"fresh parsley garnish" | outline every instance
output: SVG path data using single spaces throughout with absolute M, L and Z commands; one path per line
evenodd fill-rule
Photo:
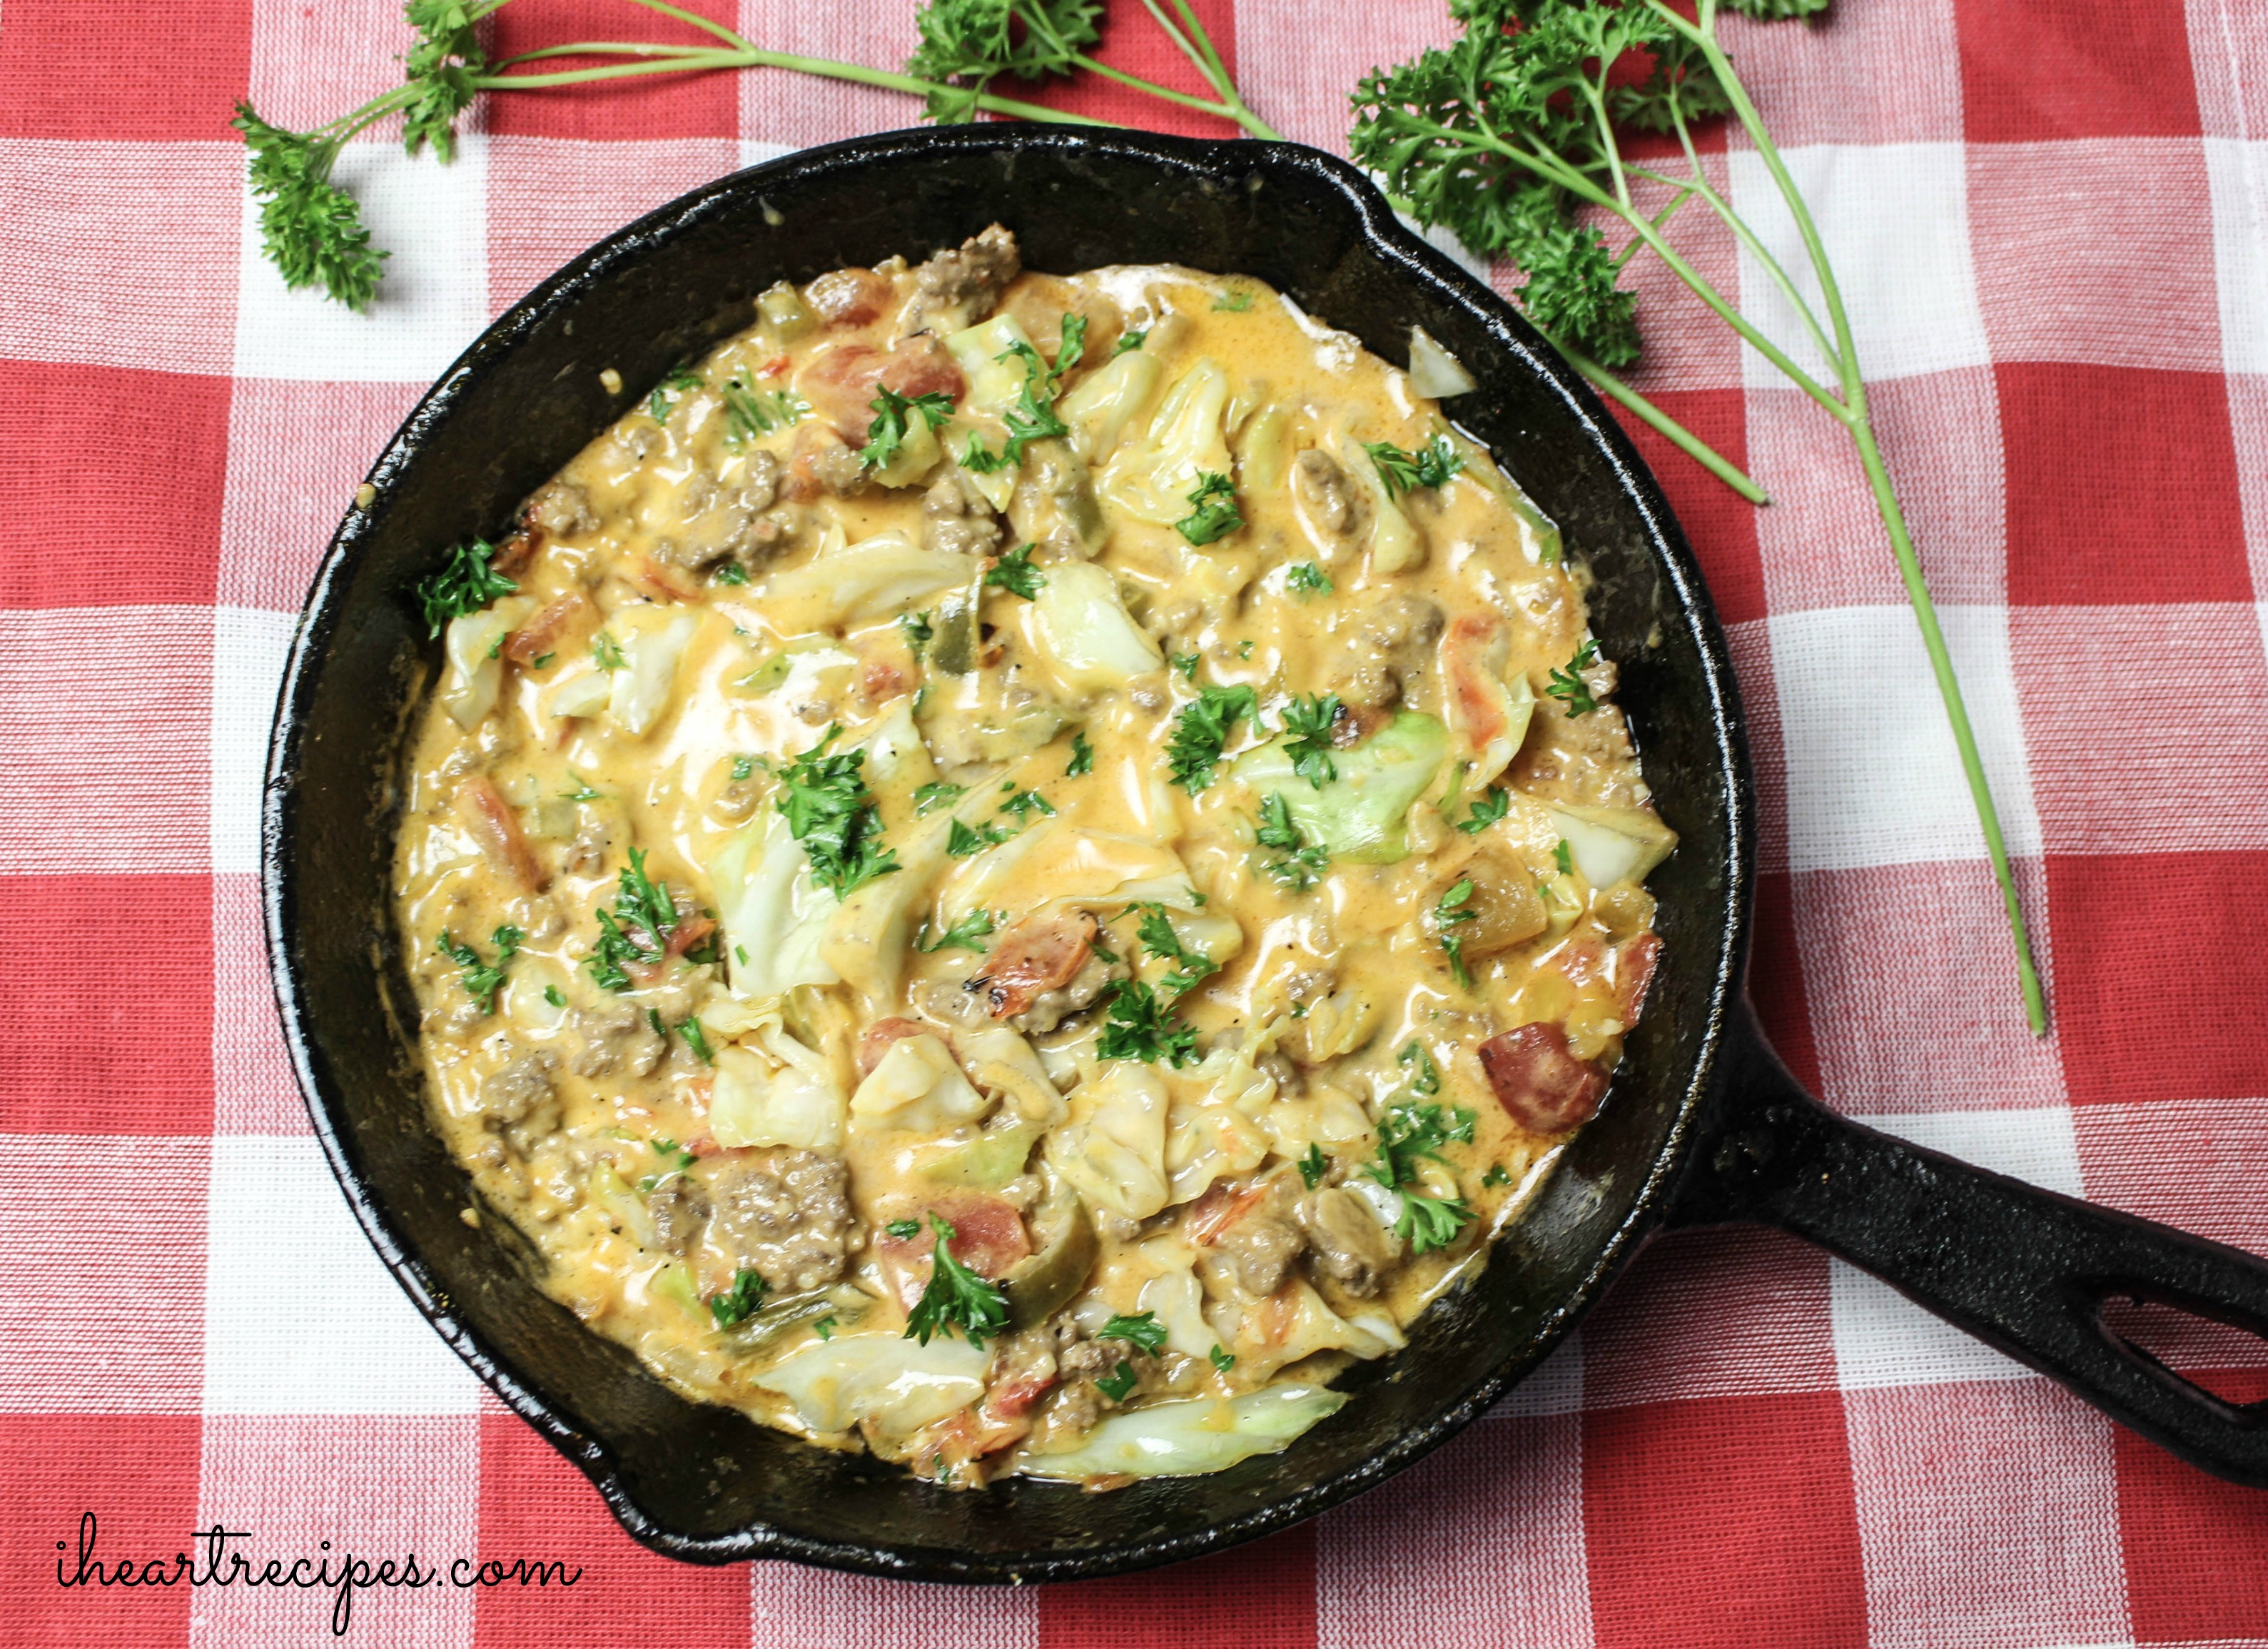
M 1213 312 L 1244 313 L 1250 309 L 1253 300 L 1253 295 L 1250 290 L 1241 287 L 1230 289 L 1217 299 L 1212 307 Z
M 1297 1165 L 1304 1185 L 1308 1189 L 1314 1189 L 1321 1182 L 1329 1170 L 1329 1160 L 1318 1142 L 1311 1142 L 1306 1154 L 1297 1161 Z
M 1226 1374 L 1233 1367 L 1237 1360 L 1234 1355 L 1227 1352 L 1224 1347 L 1217 1344 L 1208 1353 L 1209 1361 L 1218 1372 Z
M 1027 446 L 1035 440 L 1069 435 L 1070 431 L 1054 410 L 1055 392 L 1061 377 L 1083 352 L 1084 319 L 1066 314 L 1062 322 L 1065 343 L 1059 351 L 1058 366 L 1052 370 L 1031 344 L 1017 339 L 995 359 L 1022 359 L 1026 367 L 1026 381 L 1003 418 L 1007 434 L 1002 455 L 1004 465 L 1020 464 Z
M 1176 1069 L 1197 1061 L 1195 1028 L 1172 1018 L 1148 987 L 1130 978 L 1116 986 L 1096 1052 L 1101 1060 L 1134 1060 L 1152 1064 L 1161 1058 Z
M 1086 776 L 1093 771 L 1094 751 L 1082 730 L 1075 729 L 1072 735 L 1071 758 L 1065 770 L 1065 777 Z
M 995 453 L 986 447 L 981 436 L 971 433 L 967 448 L 960 461 L 962 467 L 976 474 L 991 474 L 1009 467 L 1011 460 L 1005 452 Z
M 917 410 L 932 431 L 942 427 L 954 415 L 953 397 L 940 390 L 909 397 L 880 384 L 870 405 L 876 414 L 867 428 L 867 443 L 861 452 L 861 465 L 871 470 L 886 467 L 899 456 L 909 431 L 909 414 Z
M 1003 556 L 983 574 L 983 584 L 987 587 L 1002 588 L 1027 601 L 1035 600 L 1044 585 L 1044 576 L 1030 559 L 1035 545 L 1028 544 Z
M 644 851 L 630 848 L 630 863 L 620 872 L 614 908 L 593 913 L 601 932 L 587 965 L 595 981 L 608 990 L 628 990 L 634 981 L 623 965 L 630 960 L 649 965 L 661 961 L 666 953 L 667 942 L 678 924 L 678 916 L 666 884 L 654 882 L 645 873 Z
M 716 1328 L 720 1331 L 736 1326 L 755 1313 L 760 1305 L 767 1286 L 760 1273 L 753 1268 L 742 1268 L 737 1271 L 731 1288 L 710 1298 L 708 1304 Z
M 1285 704 L 1280 714 L 1280 729 L 1290 737 L 1284 752 L 1292 759 L 1293 772 L 1320 789 L 1338 777 L 1331 752 L 1331 733 L 1343 707 L 1336 695 L 1295 697 Z
M 1555 862 L 1561 875 L 1572 874 L 1573 868 L 1571 844 L 1562 838 L 1556 845 L 1553 851 Z
M 567 1007 L 567 999 L 556 985 L 546 985 L 543 993 L 545 1001 L 551 1006 L 557 1009 L 563 1009 Z
M 1439 433 L 1426 445 L 1410 452 L 1388 442 L 1364 443 L 1366 448 L 1389 497 L 1398 497 L 1416 488 L 1439 488 L 1463 469 L 1464 461 L 1446 433 Z
M 1177 1001 L 1217 970 L 1219 965 L 1204 953 L 1189 949 L 1178 935 L 1161 904 L 1144 902 L 1133 907 L 1143 913 L 1136 935 L 1152 957 L 1178 965 L 1159 980 L 1160 988 L 1168 994 L 1169 1001 Z
M 1442 1152 L 1449 1143 L 1470 1143 L 1474 1136 L 1475 1113 L 1467 1108 L 1403 1102 L 1389 1105 L 1379 1122 L 1379 1147 L 1374 1159 L 1365 1165 L 1365 1172 L 1376 1182 L 1401 1195 L 1403 1208 L 1394 1230 L 1410 1242 L 1413 1253 L 1422 1253 L 1447 1246 L 1474 1215 L 1459 1196 L 1438 1197 L 1412 1188 L 1422 1159 L 1447 1163 Z
M 809 403 L 790 392 L 751 390 L 734 377 L 719 388 L 726 413 L 725 445 L 737 451 L 749 440 L 795 425 L 810 412 Z
M 1095 1335 L 1097 1340 L 1114 1339 L 1133 1344 L 1153 1355 L 1164 1347 L 1167 1337 L 1167 1327 L 1157 1320 L 1153 1311 L 1145 1311 L 1135 1315 L 1114 1314 Z
M 689 1017 L 678 1026 L 679 1032 L 688 1046 L 703 1062 L 713 1066 L 716 1062 L 714 1050 L 708 1039 L 704 1030 L 697 1017 Z
M 602 629 L 593 636 L 592 654 L 599 668 L 609 672 L 626 668 L 627 660 L 617 640 Z
M 1194 683 L 1197 670 L 1201 662 L 1201 656 L 1195 653 L 1170 655 L 1170 667 L 1186 681 Z
M 1130 1363 L 1122 1360 L 1110 1375 L 1098 1378 L 1094 1382 L 1098 1390 L 1115 1401 L 1122 1401 L 1132 1393 L 1139 1383 L 1139 1378 Z
M 902 632 L 907 640 L 914 662 L 917 665 L 921 662 L 925 648 L 933 639 L 934 632 L 932 612 L 924 611 L 903 614 L 897 621 Z
M 1238 720 L 1255 714 L 1258 702 L 1254 689 L 1248 685 L 1199 687 L 1197 697 L 1178 711 L 1167 749 L 1168 777 L 1193 795 L 1208 787 Z
M 703 387 L 704 381 L 696 373 L 681 365 L 669 371 L 651 394 L 645 405 L 648 415 L 657 423 L 666 424 L 685 393 Z
M 755 771 L 755 758 L 745 754 L 735 757 L 730 771 L 730 777 L 734 781 L 743 781 L 751 778 Z
M 1031 815 L 1035 812 L 1049 817 L 1056 816 L 1057 810 L 1035 790 L 1027 789 L 1009 795 L 999 805 L 996 817 L 1003 815 L 1013 816 L 1020 824 L 1028 823 Z
M 1218 472 L 1200 471 L 1197 484 L 1188 495 L 1191 514 L 1173 522 L 1174 528 L 1191 545 L 1208 545 L 1246 525 L 1236 504 L 1233 486 L 1228 477 Z
M 966 793 L 967 787 L 933 780 L 917 788 L 912 796 L 917 817 L 926 817 L 939 806 L 949 803 Z
M 438 638 L 448 621 L 483 609 L 498 597 L 516 592 L 519 584 L 491 568 L 495 547 L 477 537 L 452 548 L 442 568 L 416 582 L 412 590 L 429 627 L 429 639 Z
M 491 941 L 498 951 L 495 965 L 485 963 L 472 945 L 455 940 L 448 929 L 441 930 L 436 948 L 460 969 L 460 984 L 483 1014 L 494 1014 L 497 994 L 505 981 L 507 966 L 526 937 L 522 930 L 507 923 L 494 929 Z
M 1472 800 L 1467 817 L 1457 824 L 1455 828 L 1465 833 L 1476 834 L 1506 817 L 1511 804 L 1511 795 L 1507 790 L 1499 788 L 1486 790 Z
M 1279 792 L 1270 792 L 1263 798 L 1256 839 L 1261 846 L 1278 850 L 1278 856 L 1263 861 L 1263 869 L 1288 891 L 1300 892 L 1311 889 L 1329 866 L 1329 853 L 1320 845 L 1307 843 L 1290 812 L 1287 799 Z
M 561 793 L 562 799 L 577 802 L 583 802 L 603 799 L 603 795 L 577 775 L 570 774 L 578 780 L 576 789 Z
M 683 1146 L 676 1140 L 669 1136 L 655 1135 L 648 1142 L 655 1154 L 672 1163 L 673 1171 L 681 1172 L 691 1169 L 698 1161 L 697 1155 Z
M 1545 691 L 1547 695 L 1561 701 L 1571 719 L 1593 713 L 1599 707 L 1597 700 L 1579 672 L 1594 663 L 1597 657 L 1596 640 L 1586 639 L 1565 668 L 1552 668 Z
M 914 1218 L 904 1218 L 887 1224 L 884 1228 L 887 1235 L 898 1239 L 908 1239 L 917 1237 L 922 1229 L 920 1220 Z
M 954 1227 L 932 1212 L 927 1220 L 936 1237 L 931 1278 L 909 1315 L 904 1335 L 926 1346 L 932 1335 L 949 1335 L 955 1327 L 973 1346 L 1005 1332 L 1009 1319 L 1005 1291 L 952 1256 L 946 1245 L 957 1235 Z
M 956 818 L 952 823 L 948 834 L 947 849 L 950 857 L 960 858 L 970 856 L 985 848 L 1010 839 L 1016 832 L 1004 828 L 990 824 L 972 826 Z
M 983 954 L 988 948 L 980 941 L 995 932 L 995 917 L 991 912 L 982 908 L 971 911 L 932 938 L 928 937 L 929 929 L 926 924 L 916 942 L 917 949 L 924 953 L 933 953 L 945 948 L 961 948 Z
M 1491 1165 L 1482 1176 L 1481 1183 L 1484 1187 L 1491 1188 L 1509 1184 L 1512 1177 L 1504 1166 L 1499 1164 Z
M 1413 1039 L 1397 1052 L 1396 1062 L 1410 1073 L 1409 1086 L 1411 1091 L 1422 1097 L 1429 1097 L 1439 1094 L 1441 1080 L 1438 1068 L 1429 1052 L 1422 1043 Z
M 1462 879 L 1446 891 L 1433 908 L 1432 916 L 1439 941 L 1451 965 L 1453 973 L 1461 986 L 1469 991 L 1475 983 L 1463 957 L 1462 935 L 1455 931 L 1459 925 L 1476 919 L 1479 913 L 1468 907 L 1475 889 L 1470 878 Z
M 1302 599 L 1331 594 L 1335 589 L 1335 584 L 1316 562 L 1309 561 L 1290 565 L 1285 571 L 1285 588 Z
M 712 582 L 728 586 L 747 586 L 750 580 L 748 573 L 736 561 L 727 560 L 717 566 L 711 573 Z
M 1130 351 L 1141 349 L 1146 339 L 1147 329 L 1123 330 L 1117 339 L 1113 350 L 1111 359 Z
M 860 885 L 900 869 L 894 851 L 883 844 L 878 807 L 862 773 L 865 751 L 858 750 L 828 754 L 828 749 L 842 730 L 833 725 L 815 745 L 799 755 L 783 775 L 776 805 L 809 858 L 814 881 L 843 899 Z

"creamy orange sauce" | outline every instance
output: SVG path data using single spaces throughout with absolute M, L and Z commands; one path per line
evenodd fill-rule
M 687 1394 L 966 1486 L 1016 1469 L 1108 1485 L 1145 1458 L 1197 1471 L 1282 1444 L 1341 1401 L 1326 1382 L 1347 1360 L 1393 1355 L 1406 1327 L 1516 1216 L 1604 1085 L 1658 948 L 1642 876 L 1668 851 L 1556 532 L 1410 377 L 1256 282 L 1165 267 L 1020 276 L 992 259 L 850 272 L 765 295 L 754 326 L 662 385 L 566 466 L 495 560 L 516 588 L 450 622 L 447 666 L 419 721 L 396 859 L 397 913 L 421 1001 L 436 1122 L 490 1209 L 526 1232 L 553 1295 Z M 908 1337 L 941 1237 L 1007 1320 Z M 867 876 L 836 892 L 814 794 L 848 807 Z M 491 1009 L 467 959 L 504 970 Z

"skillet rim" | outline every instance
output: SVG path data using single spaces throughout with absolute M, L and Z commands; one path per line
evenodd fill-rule
M 718 1536 L 691 1536 L 662 1526 L 630 1495 L 610 1451 L 528 1388 L 453 1306 L 350 1157 L 342 1083 L 317 1047 L 292 942 L 298 899 L 290 847 L 298 801 L 296 776 L 322 660 L 341 621 L 348 567 L 380 521 L 371 508 L 352 507 L 326 550 L 300 612 L 282 678 L 262 793 L 261 876 L 266 948 L 287 1052 L 317 1139 L 362 1231 L 416 1309 L 484 1384 L 583 1472 L 630 1535 L 659 1554 L 704 1564 L 777 1557 L 821 1568 L 933 1582 L 1023 1584 L 1121 1574 L 1210 1554 L 1290 1527 L 1379 1483 L 1449 1440 L 1541 1364 L 1665 1219 L 1705 1119 L 1746 973 L 1755 869 L 1755 801 L 1739 691 L 1726 638 L 1690 545 L 1633 442 L 1593 390 L 1502 297 L 1403 225 L 1361 172 L 1331 154 L 1289 142 L 1190 138 L 1127 129 L 1001 123 L 886 131 L 804 150 L 726 174 L 653 211 L 596 243 L 498 316 L 418 401 L 364 478 L 379 493 L 443 426 L 472 383 L 588 287 L 629 263 L 659 254 L 719 203 L 789 179 L 808 183 L 907 158 L 1030 149 L 1099 152 L 1218 182 L 1265 173 L 1328 190 L 1351 214 L 1359 244 L 1395 279 L 1423 285 L 1473 315 L 1510 356 L 1552 390 L 1609 465 L 1697 653 L 1717 760 L 1713 782 L 1727 844 L 1716 955 L 1697 1046 L 1672 1120 L 1625 1216 L 1596 1247 L 1582 1276 L 1516 1352 L 1448 1407 L 1351 1466 L 1244 1513 L 1168 1535 L 1020 1561 L 935 1547 L 819 1539 L 758 1521 Z

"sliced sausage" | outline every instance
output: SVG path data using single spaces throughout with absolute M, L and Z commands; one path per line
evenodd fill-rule
M 1004 1198 L 977 1194 L 962 1194 L 942 1198 L 926 1206 L 917 1217 L 917 1231 L 904 1237 L 884 1234 L 875 1240 L 875 1254 L 908 1310 L 918 1300 L 930 1280 L 937 1237 L 928 1220 L 932 1213 L 954 1231 L 946 1247 L 954 1259 L 984 1277 L 997 1279 L 1032 1252 L 1020 1213 Z
M 987 956 L 979 972 L 968 980 L 968 989 L 985 995 L 994 1018 L 1005 1019 L 1027 1010 L 1042 993 L 1068 986 L 1090 958 L 1100 927 L 1093 914 L 1080 911 L 1056 915 L 1027 918 L 1007 929 Z
M 820 418 L 853 445 L 863 446 L 874 415 L 872 405 L 879 384 L 910 399 L 938 392 L 957 400 L 965 389 L 965 381 L 948 352 L 932 338 L 924 336 L 902 341 L 887 351 L 865 344 L 839 344 L 815 353 L 797 373 L 797 388 Z
M 856 1064 L 861 1077 L 871 1074 L 891 1046 L 899 1040 L 919 1035 L 941 1035 L 936 1028 L 903 1016 L 883 1018 L 869 1026 L 860 1034 L 856 1049 Z
M 541 891 L 549 878 L 535 858 L 522 832 L 515 813 L 486 776 L 476 774 L 462 782 L 456 795 L 457 810 L 485 854 L 497 868 L 505 871 L 528 891 Z
M 1606 1091 L 1609 1078 L 1595 1062 L 1578 1059 L 1571 1053 L 1565 1034 L 1557 1025 L 1539 1023 L 1521 1026 L 1483 1042 L 1476 1051 L 1492 1091 L 1510 1118 L 1523 1128 L 1539 1134 L 1557 1134 L 1579 1126 L 1594 1115 Z

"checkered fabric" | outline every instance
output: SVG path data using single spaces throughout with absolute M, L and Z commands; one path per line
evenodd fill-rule
M 313 125 L 378 90 L 405 37 L 393 0 L 5 0 L 0 48 L 0 907 L 11 912 L 0 1023 L 0 1639 L 55 1646 L 328 1643 L 329 1599 L 300 1590 L 59 1589 L 55 1549 L 95 1510 L 104 1557 L 166 1557 L 217 1520 L 266 1557 L 561 1557 L 583 1570 L 574 1588 L 371 1592 L 348 1635 L 366 1645 L 1058 1649 L 1107 1644 L 1265 1646 L 2268 1645 L 2268 1500 L 2187 1469 L 1845 1266 L 1770 1233 L 1686 1233 L 1656 1244 L 1570 1345 L 1493 1415 L 1410 1473 L 1300 1530 L 1173 1572 L 1012 1593 L 907 1586 L 768 1564 L 697 1571 L 635 1548 L 578 1475 L 492 1401 L 415 1315 L 357 1231 L 312 1140 L 281 1049 L 258 935 L 257 785 L 280 663 L 309 576 L 361 473 L 418 394 L 499 310 L 593 240 L 700 181 L 796 146 L 910 122 L 895 96 L 768 73 L 508 100 L 479 111 L 453 168 L 357 144 L 339 165 L 394 260 L 370 317 L 287 293 L 259 258 L 228 107 L 247 90 L 272 120 Z M 2027 1035 L 1981 842 L 1912 622 L 1848 442 L 1664 277 L 1645 277 L 1646 388 L 1771 490 L 1757 512 L 1645 436 L 1729 624 L 1756 732 L 1765 843 L 1754 995 L 1778 1047 L 1830 1103 L 1897 1135 L 2268 1253 L 2268 11 L 2256 0 L 1841 0 L 1826 25 L 1727 28 L 1842 274 L 1887 448 L 1968 691 L 2054 1000 L 2056 1035 Z M 1449 32 L 1440 0 L 1209 0 L 1202 11 L 1256 106 L 1296 138 L 1339 150 L 1354 78 Z M 909 0 L 828 7 L 742 0 L 737 26 L 776 46 L 892 65 L 912 40 Z M 497 20 L 504 48 L 674 26 L 601 0 L 535 0 Z M 2229 1394 L 2268 1394 L 2261 1346 L 2190 1335 L 2175 1352 Z M 1730 238 L 1690 210 L 1676 230 L 1698 265 L 1784 323 Z M 1708 162 L 1736 202 L 1793 250 L 1754 153 L 1719 135 Z M 1130 0 L 1116 0 L 1110 57 L 1189 85 Z M 1080 89 L 1079 107 L 1145 124 L 1218 130 L 1109 88 Z

